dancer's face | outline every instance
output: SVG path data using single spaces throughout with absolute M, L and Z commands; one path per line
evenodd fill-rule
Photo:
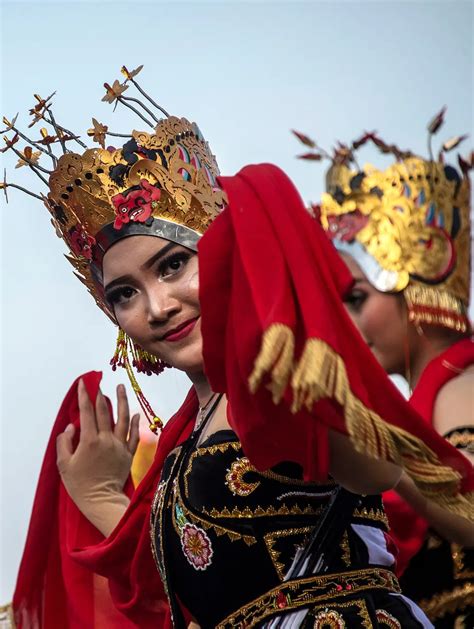
M 114 312 L 119 326 L 142 348 L 173 366 L 190 374 L 199 372 L 203 369 L 200 317 L 198 271 L 198 259 L 195 253 L 179 245 L 157 237 L 139 235 L 125 238 L 113 245 L 106 253 L 103 260 L 104 287 L 107 299 Z
M 407 333 L 412 333 L 411 326 L 407 326 L 407 319 L 406 308 L 403 298 L 400 294 L 393 294 L 383 293 L 375 289 L 370 283 L 355 260 L 349 255 L 342 252 L 341 256 L 348 267 L 354 279 L 354 284 L 352 289 L 345 299 L 345 305 L 349 315 L 379 362 L 388 374 L 405 374 L 405 350 L 407 342 Z

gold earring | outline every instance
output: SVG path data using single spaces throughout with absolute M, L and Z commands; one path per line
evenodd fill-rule
M 156 434 L 160 432 L 163 426 L 163 422 L 154 412 L 151 406 L 142 391 L 133 371 L 134 366 L 138 372 L 150 375 L 153 373 L 158 374 L 163 371 L 167 364 L 153 356 L 135 344 L 123 330 L 119 328 L 115 352 L 110 362 L 113 372 L 119 366 L 125 369 L 129 378 L 132 388 L 143 411 L 149 423 L 150 430 Z M 132 364 L 129 358 L 129 351 L 132 356 Z

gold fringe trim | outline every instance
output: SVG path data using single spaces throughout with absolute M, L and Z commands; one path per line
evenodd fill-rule
M 254 365 L 253 371 L 249 377 L 248 381 L 251 393 L 255 393 L 258 389 L 265 374 L 270 373 L 271 377 L 269 388 L 272 394 L 272 399 L 275 404 L 280 402 L 289 380 L 293 366 L 293 361 L 295 344 L 293 332 L 289 326 L 280 323 L 276 323 L 269 326 L 265 331 L 262 338 L 261 348 Z
M 470 325 L 466 310 L 466 306 L 461 299 L 446 291 L 441 290 L 437 288 L 414 283 L 410 283 L 404 290 L 404 295 L 408 308 L 409 320 L 415 324 L 427 323 L 433 325 L 439 325 L 463 333 L 469 329 Z
M 325 342 L 320 339 L 312 338 L 307 340 L 300 358 L 295 366 L 293 360 L 294 344 L 292 332 L 288 327 L 281 324 L 273 324 L 264 335 L 261 350 L 249 383 L 252 393 L 256 392 L 265 373 L 269 373 L 271 378 L 269 386 L 275 403 L 280 401 L 291 375 L 291 385 L 293 393 L 292 412 L 296 413 L 304 407 L 310 410 L 317 401 L 323 398 L 335 399 L 343 409 L 346 427 L 351 441 L 358 452 L 374 458 L 386 460 L 402 466 L 427 498 L 451 511 L 474 521 L 474 493 L 459 495 L 461 474 L 448 466 L 443 465 L 437 456 L 424 442 L 407 431 L 386 422 L 376 413 L 365 406 L 352 392 L 343 359 Z M 277 345 L 271 348 L 271 343 L 276 340 Z
M 294 371 L 291 382 L 293 394 L 292 412 L 296 412 L 305 406 L 309 411 L 317 400 L 323 397 L 327 397 L 328 393 L 338 401 L 343 399 L 346 386 L 340 367 L 331 354 L 325 350 L 326 344 L 318 339 L 307 339 L 303 351 Z
M 439 593 L 429 599 L 423 599 L 418 602 L 419 605 L 427 615 L 431 621 L 435 621 L 441 618 L 447 614 L 459 613 L 474 604 L 474 584 L 467 583 L 461 586 L 455 587 L 450 591 Z
M 351 441 L 358 452 L 376 458 L 380 458 L 401 465 L 416 483 L 420 491 L 431 500 L 465 517 L 474 520 L 474 495 L 459 495 L 460 474 L 448 466 L 443 465 L 435 454 L 425 443 L 405 430 L 387 423 L 376 413 L 365 406 L 351 391 L 346 369 L 342 358 L 326 343 L 319 339 L 309 339 L 306 343 L 301 359 L 294 372 L 291 384 L 294 392 L 293 412 L 300 410 L 304 404 L 309 410 L 315 402 L 322 398 L 333 398 L 343 407 L 347 428 Z

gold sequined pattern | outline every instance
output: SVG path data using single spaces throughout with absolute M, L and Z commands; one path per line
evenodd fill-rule
M 362 507 L 364 508 L 356 508 L 353 513 L 353 516 L 357 518 L 361 518 L 379 522 L 383 524 L 387 531 L 389 530 L 389 524 L 388 519 L 383 509 L 377 509 Z
M 398 620 L 385 610 L 381 609 L 376 610 L 376 617 L 378 622 L 382 627 L 386 627 L 389 629 L 402 629 L 400 622 Z
M 264 541 L 273 564 L 281 581 L 283 581 L 285 576 L 285 564 L 279 561 L 281 554 L 275 547 L 277 540 L 293 536 L 299 536 L 299 540 L 300 544 L 304 545 L 306 541 L 306 537 L 311 530 L 311 527 L 307 526 L 308 527 L 294 528 L 289 528 L 271 532 L 264 535 Z
M 357 613 L 361 620 L 361 627 L 364 629 L 373 629 L 373 624 L 370 617 L 365 600 L 363 599 L 356 599 L 346 602 L 340 602 L 335 605 L 332 601 L 330 606 L 313 606 L 310 613 L 316 616 L 322 611 L 327 611 L 330 609 L 340 612 L 346 612 L 351 609 L 357 609 Z
M 245 507 L 241 509 L 237 507 L 230 509 L 226 507 L 220 510 L 215 508 L 209 509 L 203 508 L 203 513 L 214 518 L 246 518 L 265 517 L 284 516 L 291 515 L 298 516 L 305 515 L 318 516 L 322 513 L 323 507 L 314 507 L 310 504 L 303 507 L 297 504 L 289 507 L 284 504 L 276 508 L 272 505 L 265 508 L 258 506 L 253 509 L 249 507 Z
M 175 499 L 172 505 L 173 513 L 175 509 L 175 505 L 178 504 L 186 518 L 193 523 L 201 525 L 205 530 L 213 529 L 217 536 L 226 535 L 231 541 L 242 540 L 249 546 L 256 543 L 257 539 L 251 535 L 244 535 L 206 519 L 186 507 L 180 493 L 178 484 L 176 484 L 174 493 Z
M 316 629 L 346 629 L 346 624 L 342 616 L 336 611 L 332 609 L 326 609 L 318 612 L 315 618 L 313 627 Z
M 169 599 L 168 588 L 168 584 L 164 561 L 163 535 L 161 533 L 158 535 L 159 541 L 159 553 L 157 548 L 156 531 L 158 526 L 161 532 L 163 529 L 164 501 L 168 480 L 161 480 L 158 484 L 152 503 L 152 507 L 150 511 L 150 516 L 149 525 L 151 550 L 153 558 L 163 584 L 164 590 Z M 169 477 L 172 478 L 174 470 L 177 464 L 178 457 L 174 456 Z
M 289 611 L 295 609 L 307 607 L 330 598 L 332 604 L 360 592 L 371 590 L 382 590 L 399 593 L 400 589 L 397 579 L 392 572 L 382 569 L 366 569 L 293 580 L 283 583 L 238 610 L 219 623 L 218 629 L 225 629 L 238 626 L 253 627 L 280 611 Z
M 229 441 L 205 447 L 200 447 L 193 451 L 189 459 L 183 476 L 184 482 L 184 488 L 185 496 L 189 497 L 189 478 L 195 459 L 198 457 L 208 454 L 213 456 L 218 453 L 225 453 L 230 449 L 238 452 L 241 448 L 240 442 L 236 441 Z
M 424 599 L 418 602 L 419 605 L 429 618 L 433 622 L 447 614 L 452 614 L 456 612 L 461 611 L 474 604 L 474 583 L 467 583 L 461 586 L 458 586 L 449 591 L 438 593 L 431 598 Z
M 250 495 L 260 484 L 260 482 L 249 482 L 244 480 L 245 475 L 250 472 L 256 472 L 256 470 L 247 457 L 242 457 L 235 460 L 227 471 L 225 483 L 233 495 L 237 495 L 243 497 Z
M 351 565 L 351 554 L 350 550 L 349 539 L 347 531 L 344 531 L 340 544 L 340 549 L 341 547 L 342 554 L 341 558 L 344 564 L 348 567 Z

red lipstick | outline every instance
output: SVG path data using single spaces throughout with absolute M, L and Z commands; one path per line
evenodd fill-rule
M 199 317 L 195 318 L 187 321 L 173 329 L 169 331 L 163 335 L 162 340 L 173 342 L 179 341 L 187 336 L 192 332 Z

